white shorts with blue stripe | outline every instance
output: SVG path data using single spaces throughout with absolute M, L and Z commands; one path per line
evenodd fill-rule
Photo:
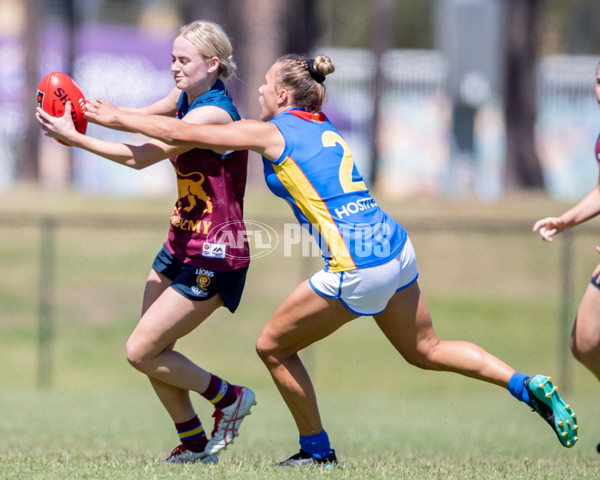
M 322 296 L 339 299 L 350 311 L 358 315 L 374 315 L 382 312 L 393 295 L 398 291 L 407 287 L 416 281 L 418 277 L 415 252 L 408 236 L 404 247 L 395 257 L 383 264 L 375 266 L 340 272 L 328 272 L 322 270 L 314 274 L 309 280 L 311 287 Z

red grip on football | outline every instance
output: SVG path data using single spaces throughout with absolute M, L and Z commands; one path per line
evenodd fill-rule
M 66 101 L 71 101 L 72 106 L 71 115 L 76 130 L 85 135 L 87 128 L 87 120 L 84 115 L 86 101 L 84 96 L 76 82 L 68 75 L 64 73 L 55 71 L 51 72 L 44 76 L 39 85 L 37 91 L 37 105 L 49 114 L 55 117 L 60 117 L 64 115 Z M 58 139 L 60 143 L 66 144 Z

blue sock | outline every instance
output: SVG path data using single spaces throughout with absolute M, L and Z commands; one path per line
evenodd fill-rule
M 325 458 L 329 456 L 331 452 L 331 448 L 328 436 L 324 429 L 321 433 L 308 436 L 299 435 L 300 446 L 302 450 L 317 458 Z
M 516 398 L 521 401 L 525 403 L 529 406 L 531 406 L 528 390 L 525 387 L 524 383 L 526 379 L 531 378 L 527 375 L 519 372 L 515 372 L 511 378 L 508 385 L 509 392 Z

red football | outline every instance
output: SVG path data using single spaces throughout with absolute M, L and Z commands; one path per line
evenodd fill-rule
M 49 72 L 41 81 L 37 90 L 37 105 L 46 112 L 55 117 L 59 117 L 64 114 L 66 101 L 71 101 L 72 107 L 71 114 L 76 130 L 85 135 L 87 128 L 87 120 L 84 115 L 85 105 L 85 97 L 76 83 L 69 75 L 61 72 Z M 60 143 L 65 143 L 59 140 Z

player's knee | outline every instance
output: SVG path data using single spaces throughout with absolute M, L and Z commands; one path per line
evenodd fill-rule
M 571 350 L 575 359 L 579 362 L 592 373 L 600 380 L 600 356 L 597 351 L 593 350 L 583 350 L 579 349 L 575 346 L 571 345 Z
M 422 342 L 412 351 L 408 354 L 403 355 L 406 361 L 413 366 L 426 370 L 438 370 L 436 358 L 436 353 L 439 342 L 436 338 L 437 342 Z
M 434 369 L 433 365 L 426 355 L 421 354 L 420 352 L 416 352 L 415 354 L 410 356 L 406 356 L 405 359 L 411 365 L 421 369 L 428 370 L 432 370 Z
M 593 349 L 589 349 L 582 345 L 578 342 L 571 336 L 570 343 L 570 349 L 575 359 L 585 366 L 588 366 L 598 362 L 598 358 Z
M 144 364 L 146 357 L 147 359 L 145 350 L 140 343 L 134 337 L 130 337 L 126 345 L 126 357 L 129 364 L 138 370 L 144 371 Z
M 257 340 L 255 346 L 256 351 L 259 357 L 267 367 L 271 367 L 275 366 L 280 363 L 278 354 L 280 353 L 277 348 L 277 343 L 272 339 L 263 333 L 262 333 Z
M 581 352 L 577 343 L 573 335 L 572 337 L 571 335 L 569 343 L 570 350 L 572 354 L 575 358 L 579 360 L 579 356 Z
M 582 339 L 581 336 L 577 337 L 577 332 L 578 331 L 574 330 L 570 338 L 569 344 L 572 355 L 581 363 L 586 366 L 590 364 L 590 362 L 598 362 L 597 356 L 595 350 L 595 345 L 591 343 L 586 339 Z
M 272 353 L 272 349 L 269 347 L 270 343 L 262 333 L 256 341 L 255 348 L 258 356 L 264 361 L 269 358 Z

